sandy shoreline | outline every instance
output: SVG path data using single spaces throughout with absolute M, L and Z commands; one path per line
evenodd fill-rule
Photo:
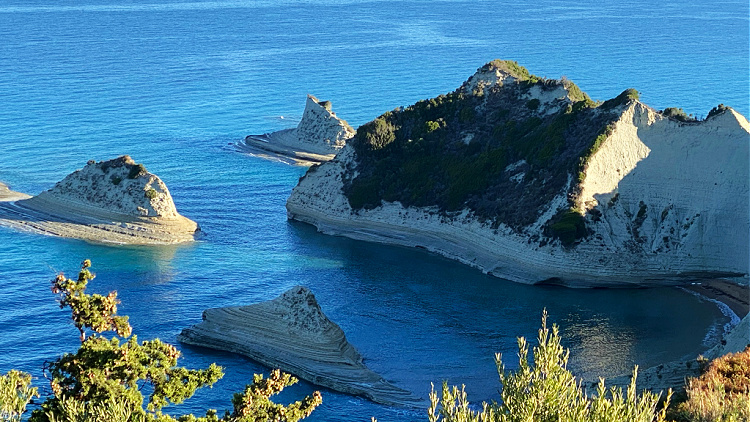
M 750 313 L 750 286 L 746 285 L 741 285 L 735 282 L 721 279 L 714 279 L 682 286 L 685 289 L 697 293 L 710 299 L 716 300 L 726 305 L 741 319 Z

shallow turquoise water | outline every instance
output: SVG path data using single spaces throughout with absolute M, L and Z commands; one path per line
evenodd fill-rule
M 748 115 L 748 6 L 746 2 L 604 2 L 596 6 L 549 0 L 530 5 L 521 2 L 323 1 L 318 2 L 113 0 L 76 2 L 6 1 L 0 5 L 0 179 L 16 190 L 37 194 L 90 159 L 102 160 L 128 153 L 166 181 L 182 214 L 199 222 L 206 236 L 196 244 L 164 247 L 112 247 L 0 229 L 0 372 L 19 367 L 41 377 L 41 363 L 76 347 L 77 333 L 54 302 L 47 284 L 59 270 L 73 275 L 82 259 L 91 258 L 98 276 L 91 289 L 102 292 L 117 289 L 137 334 L 173 341 L 181 328 L 198 322 L 203 308 L 244 304 L 269 299 L 298 283 L 311 286 L 325 312 L 342 327 L 374 371 L 425 398 L 431 382 L 467 383 L 471 400 L 488 400 L 498 396 L 493 354 L 502 351 L 510 368 L 515 367 L 515 336 L 535 337 L 543 307 L 562 328 L 566 345 L 572 349 L 571 368 L 583 376 L 612 375 L 700 352 L 727 320 L 715 306 L 673 289 L 625 290 L 576 290 L 523 286 L 497 279 L 421 251 L 375 245 L 317 234 L 313 227 L 286 221 L 284 201 L 304 170 L 235 153 L 230 144 L 247 135 L 294 126 L 302 112 L 306 92 L 331 101 L 336 112 L 355 126 L 393 108 L 455 89 L 480 65 L 494 58 L 516 59 L 536 74 L 549 77 L 567 76 L 595 99 L 611 98 L 630 86 L 642 91 L 642 100 L 656 108 L 676 106 L 701 116 L 721 101 Z M 226 378 L 186 403 L 183 411 L 230 407 L 229 397 L 264 368 L 239 356 L 183 346 L 185 366 L 198 367 L 215 361 L 227 368 Z M 389 408 L 324 390 L 324 404 L 310 420 L 426 420 L 423 412 Z M 294 399 L 314 388 L 305 383 L 284 397 Z

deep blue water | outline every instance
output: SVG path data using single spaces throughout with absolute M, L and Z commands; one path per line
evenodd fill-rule
M 493 58 L 515 59 L 539 76 L 570 78 L 595 99 L 609 99 L 630 86 L 639 90 L 643 101 L 656 108 L 675 106 L 702 117 L 719 102 L 748 115 L 748 5 L 746 1 L 522 2 L 478 1 L 275 1 L 85 0 L 79 1 L 5 0 L 0 5 L 0 180 L 23 192 L 37 194 L 91 159 L 102 160 L 128 153 L 167 182 L 180 213 L 199 222 L 207 236 L 195 244 L 158 247 L 114 247 L 0 229 L 0 373 L 15 368 L 33 372 L 42 387 L 41 364 L 77 347 L 77 332 L 57 306 L 47 284 L 61 270 L 73 276 L 81 259 L 92 258 L 97 278 L 90 289 L 101 292 L 117 289 L 138 336 L 174 342 L 180 328 L 197 323 L 204 308 L 247 304 L 272 298 L 297 283 L 310 286 L 327 314 L 342 327 L 370 367 L 398 385 L 426 398 L 430 382 L 466 383 L 471 401 L 496 399 L 498 385 L 492 355 L 501 351 L 509 368 L 516 367 L 516 336 L 535 337 L 543 307 L 562 328 L 565 345 L 572 349 L 571 370 L 588 377 L 612 375 L 701 352 L 728 320 L 714 305 L 674 289 L 622 290 L 575 290 L 526 286 L 503 281 L 421 251 L 369 244 L 317 234 L 313 227 L 286 221 L 284 200 L 305 170 L 235 153 L 230 144 L 247 135 L 295 126 L 308 92 L 333 102 L 334 110 L 356 127 L 387 110 L 455 89 L 480 66 Z M 214 361 L 226 367 L 226 378 L 173 411 L 200 412 L 207 408 L 229 409 L 229 398 L 265 368 L 233 354 L 181 346 L 186 367 L 203 367 Z M 425 412 L 389 408 L 324 390 L 324 403 L 309 420 L 426 420 Z M 293 401 L 314 388 L 304 382 L 282 398 Z

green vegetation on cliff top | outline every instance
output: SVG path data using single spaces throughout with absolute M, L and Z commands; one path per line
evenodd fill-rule
M 478 70 L 491 77 L 499 70 L 513 77 L 490 87 L 480 84 L 470 86 L 471 79 L 456 91 L 388 112 L 361 126 L 351 143 L 356 151 L 356 169 L 349 169 L 344 181 L 344 191 L 353 209 L 373 209 L 385 201 L 420 207 L 437 206 L 440 211 L 448 214 L 467 208 L 483 221 L 490 221 L 496 228 L 501 222 L 517 229 L 535 222 L 547 204 L 568 186 L 569 175 L 577 175 L 602 141 L 601 134 L 608 134 L 610 123 L 619 116 L 618 107 L 638 98 L 636 90 L 627 90 L 619 96 L 600 105 L 594 102 L 568 79 L 552 80 L 534 76 L 516 62 L 495 60 Z M 552 230 L 553 237 L 560 237 Z

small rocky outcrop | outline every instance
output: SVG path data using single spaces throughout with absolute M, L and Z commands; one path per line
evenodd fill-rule
M 143 165 L 136 163 L 130 156 L 122 156 L 115 159 L 99 162 L 89 161 L 85 167 L 70 174 L 50 189 L 30 198 L 0 205 L 0 223 L 53 235 L 78 238 L 93 241 L 134 244 L 155 244 L 191 241 L 199 225 L 178 213 L 167 187 L 159 177 L 147 171 Z
M 309 165 L 330 160 L 355 134 L 354 129 L 345 121 L 337 117 L 331 109 L 331 101 L 320 101 L 312 95 L 308 95 L 305 109 L 301 120 L 296 128 L 292 128 L 262 135 L 250 135 L 237 147 L 242 151 L 285 162 L 303 165 Z
M 277 298 L 266 302 L 245 306 L 208 309 L 203 314 L 203 322 L 192 327 L 184 329 L 178 336 L 178 340 L 187 344 L 228 351 L 244 355 L 271 368 L 279 368 L 311 383 L 349 394 L 365 397 L 375 402 L 388 405 L 417 405 L 421 402 L 407 391 L 397 388 L 366 367 L 360 354 L 347 340 L 342 329 L 325 316 L 311 291 L 305 287 L 297 286 L 290 289 Z

